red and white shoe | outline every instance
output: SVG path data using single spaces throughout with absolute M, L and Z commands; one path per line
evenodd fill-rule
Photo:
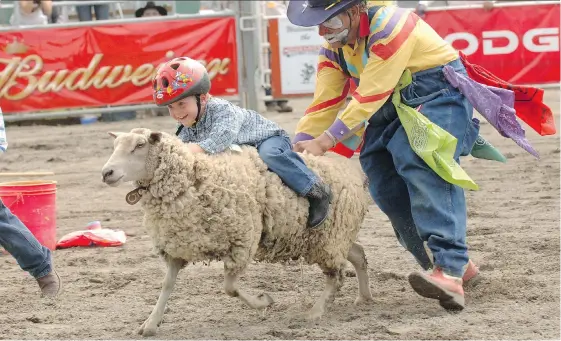
M 427 298 L 437 299 L 442 307 L 448 310 L 460 310 L 464 309 L 465 305 L 464 291 L 462 286 L 463 282 L 462 278 L 450 276 L 443 273 L 441 268 L 437 267 L 433 269 L 432 273 L 419 272 L 417 271 L 410 274 L 408 278 L 410 284 L 415 291 L 420 295 Z
M 465 285 L 471 280 L 475 278 L 479 273 L 479 269 L 470 259 L 468 262 L 467 267 L 462 278 L 463 282 L 464 286 Z
M 479 269 L 471 259 L 467 262 L 467 266 L 463 276 L 462 277 L 464 287 L 470 281 L 476 278 L 479 274 Z

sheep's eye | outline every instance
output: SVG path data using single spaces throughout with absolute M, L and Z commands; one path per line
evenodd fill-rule
M 136 150 L 141 148 L 145 146 L 145 142 L 141 142 L 139 143 L 138 143 L 132 151 L 132 152 L 136 151 Z

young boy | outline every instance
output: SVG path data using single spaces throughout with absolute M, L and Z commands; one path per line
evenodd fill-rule
M 270 170 L 278 175 L 285 184 L 299 195 L 308 199 L 310 204 L 308 222 L 308 226 L 312 228 L 318 227 L 327 217 L 331 196 L 330 187 L 319 179 L 306 165 L 299 155 L 292 151 L 292 145 L 288 133 L 275 123 L 265 118 L 255 111 L 241 108 L 225 100 L 209 96 L 211 84 L 206 68 L 199 62 L 186 57 L 180 57 L 168 61 L 159 68 L 153 82 L 153 99 L 158 106 L 167 106 L 171 115 L 180 125 L 176 133 L 189 147 L 195 153 L 205 152 L 210 154 L 221 153 L 233 144 L 255 146 L 260 156 Z

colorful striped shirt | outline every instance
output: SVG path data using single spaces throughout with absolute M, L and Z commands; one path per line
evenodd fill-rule
M 337 49 L 332 49 L 326 41 L 320 51 L 317 68 L 316 87 L 313 100 L 298 124 L 294 142 L 317 137 L 327 130 L 339 141 L 352 150 L 356 150 L 360 144 L 367 123 L 370 117 L 378 111 L 392 93 L 405 69 L 409 68 L 412 73 L 445 64 L 459 57 L 458 52 L 434 31 L 430 26 L 411 11 L 393 6 L 380 6 L 370 21 L 361 20 L 359 39 L 353 46 L 346 45 L 342 49 L 347 68 L 352 78 L 348 79 L 341 66 L 342 61 L 339 57 Z M 357 86 L 347 107 L 338 115 L 339 111 L 345 103 L 350 87 L 350 80 Z

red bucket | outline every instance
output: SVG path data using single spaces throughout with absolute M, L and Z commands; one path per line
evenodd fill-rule
M 21 181 L 0 183 L 0 196 L 5 206 L 9 208 L 11 212 L 21 220 L 42 245 L 52 250 L 56 249 L 56 181 L 41 180 L 35 181 Z

